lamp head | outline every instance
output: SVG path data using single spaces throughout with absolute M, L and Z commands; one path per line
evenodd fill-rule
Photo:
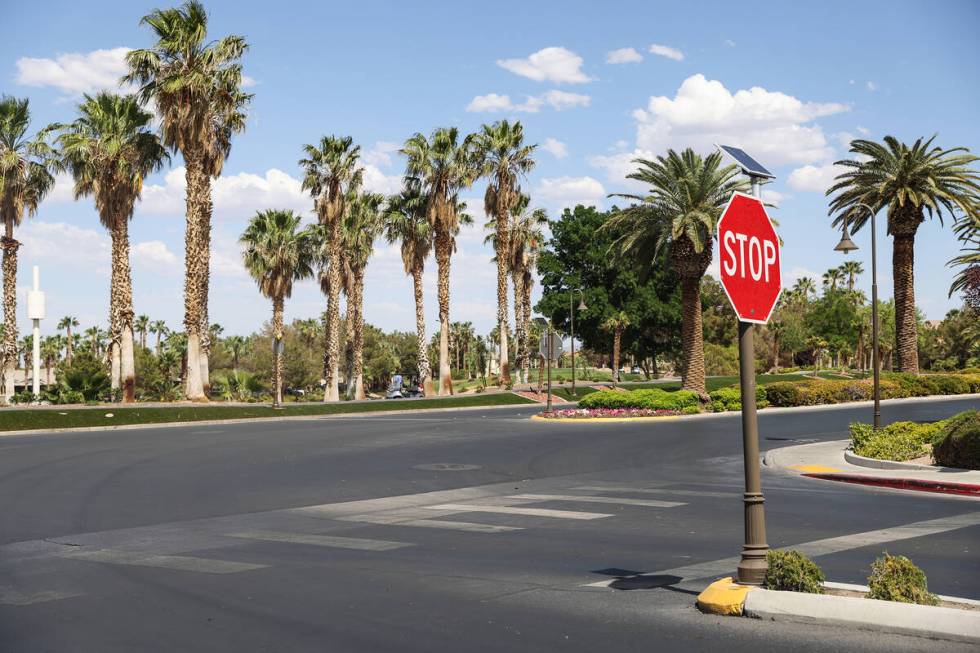
M 845 223 L 843 230 L 841 240 L 835 247 L 835 251 L 839 251 L 845 254 L 858 249 L 858 247 L 851 239 L 848 232 L 847 226 Z
M 584 301 L 585 300 L 581 298 L 579 306 L 578 304 L 578 308 L 579 312 L 587 310 L 587 306 Z

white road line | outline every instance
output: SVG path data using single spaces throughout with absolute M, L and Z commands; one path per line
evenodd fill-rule
M 800 551 L 811 557 L 822 556 L 868 546 L 898 541 L 980 525 L 980 511 L 955 516 L 912 523 L 905 525 L 825 539 L 793 545 L 784 548 Z M 739 556 L 724 559 L 640 574 L 635 577 L 667 575 L 678 576 L 687 581 L 733 574 L 739 562 Z M 589 587 L 606 587 L 618 581 L 614 579 L 584 584 Z
M 337 520 L 374 524 L 393 525 L 463 531 L 464 532 L 499 533 L 523 530 L 523 527 L 502 526 L 469 522 L 428 519 L 418 519 L 395 515 L 381 515 L 358 515 L 341 517 Z
M 373 551 L 384 551 L 412 546 L 414 544 L 401 542 L 310 534 L 302 534 L 266 531 L 257 531 L 255 532 L 232 533 L 228 535 L 238 538 L 264 541 L 289 543 L 347 549 Z
M 19 606 L 24 606 L 33 604 L 82 596 L 83 594 L 79 592 L 60 591 L 56 590 L 42 591 L 26 594 L 20 592 L 12 588 L 6 587 L 0 587 L 0 605 Z
M 572 511 L 527 508 L 521 507 L 466 504 L 443 504 L 432 506 L 426 506 L 426 509 L 454 512 L 479 512 L 533 516 L 582 520 L 588 520 L 614 516 L 610 514 Z
M 203 573 L 222 574 L 234 573 L 265 568 L 266 565 L 185 556 L 167 555 L 151 555 L 108 549 L 101 549 L 96 551 L 68 553 L 60 556 L 69 559 L 75 559 L 102 563 L 135 566 L 145 566 Z
M 625 498 L 578 495 L 532 494 L 509 495 L 507 499 L 521 499 L 539 501 L 567 501 L 637 506 L 667 508 L 687 505 L 683 503 L 657 500 L 646 500 Z
M 636 488 L 625 486 L 579 486 L 571 489 L 586 491 L 611 492 L 636 493 L 643 494 L 664 494 L 680 496 L 706 497 L 713 498 L 733 498 L 741 500 L 741 493 L 736 491 L 727 493 L 721 492 L 668 489 L 646 488 Z

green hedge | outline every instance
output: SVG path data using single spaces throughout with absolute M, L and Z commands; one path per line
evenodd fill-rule
M 882 460 L 903 461 L 919 457 L 928 452 L 927 446 L 943 438 L 943 429 L 947 420 L 931 423 L 897 422 L 876 430 L 870 424 L 860 423 L 851 423 L 850 430 L 853 451 L 859 455 Z
M 579 401 L 579 408 L 633 408 L 657 410 L 671 410 L 682 411 L 686 408 L 698 406 L 699 402 L 697 393 L 682 390 L 672 391 L 666 391 L 659 389 L 642 389 L 630 391 L 608 390 L 599 391 L 588 395 Z
M 787 381 L 772 383 L 764 386 L 768 403 L 774 406 L 796 406 L 843 403 L 873 399 L 873 379 L 855 380 L 803 379 L 799 381 Z M 885 373 L 881 375 L 880 390 L 882 399 L 922 396 L 967 394 L 980 392 L 980 374 L 939 374 L 917 375 L 898 373 Z
M 710 392 L 709 396 L 711 400 L 709 406 L 712 412 L 740 411 L 742 407 L 741 400 L 741 391 L 738 385 L 722 388 Z M 756 386 L 756 402 L 757 408 L 762 408 L 769 405 L 766 392 L 765 387 L 761 386 Z
M 938 438 L 933 442 L 933 455 L 938 465 L 976 470 L 980 468 L 980 411 L 973 410 L 961 413 L 945 421 Z

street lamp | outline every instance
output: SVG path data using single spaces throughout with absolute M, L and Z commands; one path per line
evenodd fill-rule
M 873 422 L 876 431 L 880 426 L 880 383 L 879 346 L 878 335 L 879 331 L 878 312 L 877 278 L 875 212 L 869 205 L 862 203 L 856 203 L 853 208 L 860 207 L 867 210 L 871 224 L 872 285 L 872 332 L 874 417 Z M 846 254 L 859 248 L 851 239 L 848 232 L 848 214 L 852 211 L 848 210 L 843 216 L 843 226 L 841 240 L 834 249 Z
M 546 411 L 550 412 L 552 408 L 551 366 L 551 362 L 554 352 L 551 350 L 554 345 L 554 339 L 551 322 L 547 319 L 543 317 L 535 317 L 533 320 L 538 326 L 545 329 L 545 346 L 538 349 L 546 353 L 547 376 L 547 388 Z
M 574 398 L 576 396 L 575 383 L 576 377 L 575 358 L 574 335 L 574 297 L 576 292 L 579 292 L 580 302 L 578 308 L 579 312 L 587 309 L 584 299 L 584 295 L 582 289 L 577 287 L 571 289 L 569 294 L 570 316 L 570 349 L 572 381 L 571 391 Z

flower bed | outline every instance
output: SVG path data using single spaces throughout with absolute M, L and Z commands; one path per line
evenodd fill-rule
M 540 417 L 554 419 L 613 418 L 657 417 L 678 415 L 682 413 L 676 410 L 662 409 L 618 408 L 579 408 L 575 409 L 566 409 L 540 413 Z

